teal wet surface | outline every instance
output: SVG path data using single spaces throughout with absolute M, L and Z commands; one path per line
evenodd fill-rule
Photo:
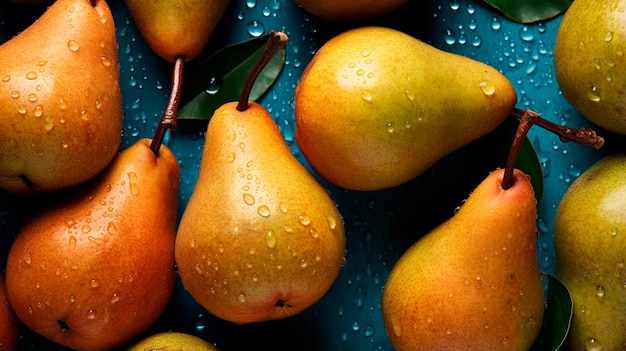
M 149 332 L 168 330 L 185 331 L 205 338 L 224 351 L 247 349 L 252 346 L 277 350 L 393 350 L 386 336 L 380 311 L 381 290 L 393 264 L 407 247 L 435 226 L 452 215 L 457 206 L 494 166 L 504 167 L 489 161 L 490 150 L 509 146 L 486 142 L 470 146 L 445 158 L 428 172 L 409 183 L 393 189 L 375 192 L 344 192 L 327 184 L 345 219 L 347 240 L 346 263 L 338 279 L 325 297 L 306 311 L 289 319 L 245 326 L 239 326 L 213 318 L 186 293 L 179 281 L 172 300 L 163 316 Z M 534 110 L 549 120 L 576 128 L 591 126 L 604 136 L 611 135 L 586 121 L 561 95 L 553 71 L 552 48 L 560 17 L 539 23 L 527 25 L 512 22 L 479 1 L 413 1 L 393 15 L 377 20 L 346 24 L 330 23 L 305 14 L 290 0 L 241 0 L 232 2 L 209 44 L 205 56 L 226 45 L 261 35 L 272 29 L 285 31 L 290 36 L 284 69 L 278 80 L 260 101 L 274 117 L 294 154 L 306 164 L 294 141 L 293 90 L 304 68 L 318 48 L 335 34 L 352 27 L 375 24 L 397 28 L 444 50 L 468 56 L 498 68 L 512 81 L 518 93 L 518 108 Z M 145 44 L 121 0 L 110 0 L 118 31 L 119 55 L 125 114 L 123 149 L 143 137 L 151 137 L 168 98 L 172 65 L 155 56 Z M 600 151 L 574 144 L 565 144 L 555 135 L 535 127 L 529 134 L 543 166 L 545 187 L 543 199 L 539 207 L 538 259 L 542 270 L 553 274 L 555 261 L 552 242 L 553 219 L 559 200 L 569 185 L 578 175 L 611 149 L 611 145 Z M 207 124 L 181 121 L 179 130 L 169 135 L 166 142 L 179 158 L 182 174 L 179 211 L 183 210 L 195 184 Z M 0 219 L 2 264 L 17 226 L 12 214 L 5 205 Z M 9 9 L 16 9 L 0 1 L 0 41 L 7 41 L 20 28 Z M 24 329 L 20 350 L 52 350 L 55 346 Z M 193 62 L 186 67 L 186 72 L 193 71 Z

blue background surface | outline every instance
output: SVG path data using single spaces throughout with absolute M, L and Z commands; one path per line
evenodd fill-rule
M 545 184 L 544 197 L 539 206 L 538 259 L 542 270 L 554 274 L 555 260 L 552 241 L 553 217 L 561 197 L 572 181 L 600 157 L 614 149 L 613 140 L 624 140 L 588 123 L 561 95 L 554 75 L 552 49 L 560 17 L 530 25 L 515 23 L 480 1 L 428 0 L 410 2 L 394 14 L 380 19 L 353 23 L 331 23 L 306 14 L 290 0 L 233 0 L 205 51 L 204 57 L 224 46 L 267 33 L 270 29 L 285 30 L 289 37 L 284 68 L 276 83 L 260 101 L 272 114 L 295 155 L 306 164 L 294 141 L 293 90 L 304 68 L 318 48 L 334 35 L 349 28 L 374 24 L 397 28 L 443 50 L 468 56 L 496 67 L 510 79 L 518 93 L 518 108 L 534 110 L 549 120 L 576 128 L 592 127 L 607 138 L 608 146 L 599 151 L 575 144 L 565 144 L 555 135 L 535 127 L 528 133 L 543 167 Z M 467 147 L 443 159 L 428 172 L 405 185 L 379 192 L 346 192 L 327 184 L 345 219 L 347 242 L 346 264 L 334 285 L 323 299 L 300 315 L 284 320 L 244 326 L 239 326 L 213 318 L 187 294 L 178 281 L 174 297 L 163 316 L 148 333 L 172 329 L 198 335 L 213 343 L 223 351 L 247 349 L 251 346 L 279 350 L 393 350 L 385 332 L 380 311 L 381 292 L 386 278 L 394 263 L 406 248 L 435 226 L 452 215 L 454 210 L 492 167 L 505 165 L 489 162 L 491 152 L 507 151 L 509 146 L 487 140 Z M 109 0 L 117 25 L 121 79 L 125 114 L 122 149 L 142 138 L 152 136 L 167 100 L 170 85 L 171 65 L 154 55 L 144 42 L 121 0 Z M 183 175 L 179 209 L 182 213 L 196 181 L 206 125 L 181 121 L 179 130 L 168 135 L 166 142 L 178 157 Z M 46 7 L 19 8 L 0 2 L 0 42 L 6 41 Z M 6 203 L 0 219 L 0 252 L 3 265 L 11 239 L 19 228 Z M 20 350 L 46 350 L 59 349 L 24 328 Z M 186 73 L 193 70 L 193 62 L 186 67 Z

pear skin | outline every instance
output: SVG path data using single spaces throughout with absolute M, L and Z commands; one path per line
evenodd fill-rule
M 236 109 L 237 102 L 228 103 L 217 109 L 209 123 L 198 179 L 191 197 L 182 216 L 176 239 L 176 260 L 181 281 L 188 292 L 211 313 L 222 319 L 241 324 L 284 318 L 299 313 L 320 299 L 330 287 L 338 275 L 343 263 L 345 244 L 343 220 L 328 192 L 292 154 L 269 113 L 260 105 L 251 101 L 247 110 L 241 112 Z
M 175 280 L 174 263 L 174 248 L 178 192 L 180 177 L 178 162 L 170 150 L 162 145 L 158 157 L 149 149 L 150 140 L 142 139 L 120 153 L 103 173 L 83 186 L 81 192 L 61 203 L 45 210 L 28 221 L 17 235 L 8 254 L 6 284 L 9 300 L 16 314 L 30 329 L 57 343 L 79 350 L 102 350 L 115 348 L 134 339 L 147 330 L 163 311 L 172 294 Z
M 0 115 L 3 127 L 0 132 L 0 188 L 13 193 L 30 193 L 62 189 L 87 181 L 102 171 L 115 156 L 120 145 L 123 116 L 118 66 L 117 45 L 114 21 L 109 8 L 104 0 L 87 1 L 83 0 L 58 0 L 35 22 L 20 34 L 0 46 Z
M 12 351 L 17 349 L 19 338 L 19 327 L 18 320 L 13 311 L 9 303 L 6 293 L 4 278 L 0 274 L 0 326 L 3 326 L 0 329 L 0 351 Z
M 626 19 L 626 6 L 624 2 L 611 0 L 575 0 L 566 11 L 558 28 L 554 46 L 554 62 L 555 76 L 565 98 L 591 122 L 610 131 L 626 135 L 626 100 L 623 96 L 626 89 L 626 78 L 622 68 L 626 63 L 626 57 L 623 52 L 626 39 L 626 28 L 623 24 Z
M 179 56 L 184 56 L 187 62 L 199 55 L 212 35 L 231 0 L 168 0 L 164 1 L 142 0 L 125 0 L 126 5 L 143 37 L 155 53 L 163 59 L 172 62 Z
M 516 101 L 516 92 L 505 76 L 492 67 L 469 58 L 439 50 L 397 30 L 379 27 L 362 27 L 344 32 L 326 42 L 317 52 L 303 73 L 295 91 L 295 136 L 298 146 L 315 171 L 332 183 L 342 188 L 356 190 L 376 190 L 397 186 L 421 174 L 444 156 L 491 131 L 510 115 Z
M 626 254 L 626 154 L 612 154 L 604 157 L 579 176 L 570 186 L 562 198 L 556 213 L 554 227 L 554 240 L 556 259 L 556 275 L 569 290 L 574 306 L 572 321 L 567 341 L 568 349 L 573 351 L 582 350 L 626 350 L 626 279 L 624 278 Z
M 503 169 L 492 173 L 475 189 L 453 217 L 428 233 L 406 251 L 393 267 L 383 290 L 382 313 L 387 333 L 396 350 L 529 350 L 539 333 L 544 313 L 544 295 L 536 252 L 536 202 L 533 189 L 527 176 L 517 169 L 513 173 L 514 185 L 506 191 L 502 189 Z
M 162 332 L 146 337 L 130 347 L 126 351 L 153 351 L 157 350 L 168 351 L 220 351 L 213 345 L 205 340 L 193 335 L 179 332 Z
M 377 18 L 391 13 L 405 4 L 409 0 L 387 0 L 385 1 L 373 0 L 292 0 L 308 13 L 318 17 L 333 21 L 352 21 Z

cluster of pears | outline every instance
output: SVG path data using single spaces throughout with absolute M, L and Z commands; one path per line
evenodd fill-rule
M 0 117 L 6 127 L 0 130 L 0 189 L 13 193 L 34 193 L 62 189 L 85 182 L 101 172 L 115 156 L 120 145 L 123 115 L 119 76 L 115 25 L 109 8 L 104 0 L 59 0 L 54 3 L 38 20 L 21 33 L 0 46 L 0 55 L 4 63 L 0 69 Z
M 380 27 L 360 27 L 342 33 L 326 42 L 317 52 L 305 69 L 295 90 L 295 138 L 300 149 L 310 164 L 322 177 L 341 188 L 355 190 L 378 190 L 400 185 L 418 176 L 444 156 L 493 130 L 508 117 L 518 98 L 510 81 L 493 67 L 463 56 L 442 51 L 398 30 Z M 446 69 L 432 69 L 443 64 Z

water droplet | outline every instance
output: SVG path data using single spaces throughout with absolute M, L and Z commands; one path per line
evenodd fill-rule
M 605 42 L 610 42 L 613 38 L 613 32 L 610 31 L 606 33 L 604 39 Z
M 238 301 L 242 303 L 245 303 L 247 301 L 247 297 L 245 293 L 244 294 L 243 292 L 238 295 Z
M 90 285 L 93 289 L 94 288 L 98 287 L 98 283 L 96 279 L 91 279 L 90 281 Z
M 67 45 L 70 51 L 74 52 L 78 51 L 80 47 L 79 43 L 75 40 L 69 40 L 67 43 Z
M 83 225 L 83 227 L 81 229 L 82 232 L 85 233 L 89 233 L 91 231 L 91 227 L 88 225 Z
M 247 31 L 250 35 L 254 37 L 258 37 L 262 35 L 265 31 L 264 25 L 260 22 L 255 20 L 250 22 L 249 22 L 246 27 Z
M 20 94 L 19 91 L 13 91 L 11 92 L 11 96 L 14 100 L 15 99 L 19 98 Z
M 298 217 L 298 221 L 304 226 L 309 226 L 311 223 L 311 221 L 309 217 L 305 215 L 299 215 Z
M 602 286 L 598 286 L 596 289 L 596 294 L 599 298 L 603 298 L 605 295 L 605 288 Z
M 277 243 L 277 238 L 275 233 L 271 230 L 269 230 L 266 234 L 265 239 L 267 247 L 271 249 L 275 247 Z
M 10 75 L 6 74 L 8 75 L 3 76 L 2 79 L 3 82 L 6 82 L 10 80 Z
M 524 41 L 532 41 L 534 38 L 534 36 L 531 29 L 527 26 L 524 26 L 520 28 L 519 34 L 520 38 Z
M 498 30 L 500 29 L 502 25 L 501 20 L 497 17 L 493 17 L 491 20 L 491 24 L 490 24 L 492 29 L 494 30 Z
M 364 57 L 368 57 L 370 55 L 370 51 L 366 49 L 362 51 L 361 54 Z
M 87 311 L 86 318 L 89 319 L 95 319 L 97 315 L 96 311 L 94 309 L 90 309 Z
M 34 110 L 32 114 L 36 117 L 41 117 L 43 114 L 43 108 L 41 105 L 37 105 Z M 49 131 L 51 130 L 53 126 L 53 122 L 51 118 L 49 118 L 45 121 L 47 122 L 46 126 L 46 130 Z
M 612 228 L 610 232 L 611 236 L 613 237 L 617 236 L 618 232 L 618 229 L 616 228 Z
M 334 216 L 330 215 L 327 216 L 327 221 L 330 229 L 333 230 L 336 228 L 337 222 Z
M 415 94 L 409 90 L 407 88 L 405 91 L 405 94 L 408 100 L 410 101 L 414 101 L 415 97 Z
M 33 80 L 37 78 L 38 77 L 37 73 L 33 71 L 29 71 L 26 75 L 26 78 L 29 80 Z
M 268 217 L 270 214 L 270 210 L 268 206 L 264 205 L 260 206 L 259 206 L 257 210 L 258 214 L 262 216 L 263 217 Z
M 77 239 L 76 238 L 74 235 L 70 235 L 69 240 L 69 248 L 72 250 L 76 248 Z
M 279 203 L 279 209 L 282 213 L 286 214 L 287 212 L 287 206 L 283 203 Z
M 589 338 L 585 343 L 585 350 L 588 351 L 601 351 L 603 350 L 603 346 L 602 345 L 597 339 L 593 338 Z
M 111 64 L 111 60 L 110 60 L 105 56 L 101 56 L 101 63 L 106 67 L 110 67 L 112 63 Z
M 386 126 L 387 132 L 392 133 L 395 131 L 395 127 L 394 127 L 393 123 L 389 122 Z
M 589 100 L 594 101 L 592 102 L 597 102 L 601 101 L 601 97 L 596 86 L 594 86 L 589 90 L 588 95 Z
M 28 101 L 32 102 L 36 102 L 38 99 L 37 95 L 32 93 L 28 95 Z
M 119 300 L 119 294 L 117 293 L 113 293 L 112 297 L 110 301 L 113 304 L 117 303 Z
M 495 92 L 495 85 L 492 83 L 487 81 L 483 81 L 479 83 L 479 86 L 483 93 L 488 96 L 492 96 Z
M 251 205 L 253 205 L 255 203 L 255 199 L 253 195 L 246 193 L 244 193 L 243 196 L 243 200 L 246 204 Z
M 372 94 L 367 91 L 363 91 L 362 97 L 364 101 L 371 102 L 373 99 Z
M 25 105 L 19 105 L 17 111 L 19 114 L 24 115 L 26 114 L 27 110 Z
M 221 80 L 217 77 L 210 77 L 208 86 L 205 91 L 207 94 L 214 95 L 218 93 L 221 88 L 222 85 Z
M 302 258 L 300 262 L 300 267 L 302 268 L 306 268 L 308 265 L 308 263 L 306 259 L 304 258 Z

